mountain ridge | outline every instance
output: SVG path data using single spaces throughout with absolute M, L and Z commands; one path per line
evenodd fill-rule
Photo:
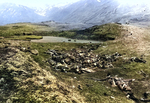
M 0 19 L 0 24 L 3 25 L 11 23 L 24 22 L 39 22 L 52 20 L 57 22 L 66 23 L 80 23 L 87 24 L 100 25 L 108 23 L 116 22 L 125 24 L 132 23 L 140 23 L 145 25 L 149 25 L 150 20 L 149 15 L 150 17 L 150 9 L 148 5 L 143 3 L 141 4 L 136 4 L 132 5 L 120 3 L 116 0 L 81 0 L 76 2 L 62 6 L 56 6 L 48 7 L 45 9 L 37 9 L 29 8 L 25 6 L 12 4 L 0 4 L 0 10 L 1 14 Z

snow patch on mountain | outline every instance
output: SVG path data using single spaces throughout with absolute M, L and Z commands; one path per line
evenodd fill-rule
M 24 22 L 38 22 L 44 20 L 43 16 L 38 15 L 35 11 L 35 10 L 32 9 L 25 6 L 15 4 L 9 3 L 3 3 L 5 4 L 0 4 L 0 25 L 3 25 L 11 23 Z
M 70 5 L 65 8 L 61 9 L 56 7 L 47 12 L 47 17 L 52 20 L 60 22 L 75 23 L 99 24 L 103 24 L 112 22 L 129 23 L 138 22 L 145 21 L 143 22 L 150 21 L 149 15 L 150 17 L 150 11 L 149 6 L 145 3 L 137 4 L 133 4 L 129 2 L 127 3 L 119 2 L 122 0 L 81 0 L 77 2 Z M 126 0 L 128 1 L 130 0 Z
M 125 3 L 123 1 L 119 0 L 79 0 L 79 1 L 71 3 L 54 5 L 52 6 L 48 6 L 48 5 L 44 8 L 29 8 L 25 6 L 7 3 L 3 4 L 0 4 L 0 25 L 11 23 L 22 22 L 37 22 L 53 20 L 57 22 L 68 23 L 74 23 L 95 24 L 97 25 L 114 22 L 125 23 L 129 23 L 150 22 L 150 8 L 149 4 L 145 3 L 138 4 L 138 2 L 134 3 L 135 4 L 130 3 L 131 0 L 126 0 L 129 1 L 130 2 Z

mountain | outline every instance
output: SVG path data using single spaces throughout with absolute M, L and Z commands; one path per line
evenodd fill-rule
M 0 25 L 9 24 L 9 23 L 26 22 L 35 22 L 50 21 L 50 20 L 67 24 L 72 24 L 79 25 L 77 24 L 95 25 L 99 25 L 113 22 L 122 23 L 136 23 L 140 24 L 149 25 L 150 23 L 150 9 L 149 5 L 143 2 L 138 4 L 136 3 L 129 4 L 131 3 L 126 4 L 122 2 L 119 2 L 119 0 L 80 0 L 80 1 L 65 5 L 49 6 L 44 9 L 36 8 L 29 8 L 25 6 L 7 3 L 3 4 L 0 4 Z
M 45 14 L 49 17 L 48 18 L 55 21 L 73 23 L 81 23 L 103 24 L 113 22 L 128 23 L 145 22 L 150 21 L 150 11 L 149 6 L 143 3 L 144 4 L 124 4 L 117 1 L 119 0 L 81 0 L 68 6 L 64 8 L 57 8 L 57 7 L 50 9 L 50 11 Z
M 37 14 L 34 9 L 29 8 L 25 6 L 13 4 L 11 3 L 2 3 L 4 4 L 0 4 L 0 25 L 8 24 L 10 23 L 25 22 L 38 22 L 44 20 L 43 16 Z

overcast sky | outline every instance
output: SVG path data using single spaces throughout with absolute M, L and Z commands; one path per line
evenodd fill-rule
M 46 6 L 47 5 L 51 5 L 62 4 L 74 2 L 78 1 L 80 0 L 0 0 L 0 3 L 4 3 L 5 2 L 19 4 L 30 7 L 42 7 L 42 8 Z M 119 2 L 124 3 L 134 4 L 137 3 L 135 4 L 140 3 L 146 2 L 144 3 L 150 4 L 150 0 L 118 0 Z
M 13 3 L 22 5 L 30 7 L 43 7 L 47 5 L 51 5 L 64 4 L 78 1 L 80 0 L 0 0 L 0 3 Z

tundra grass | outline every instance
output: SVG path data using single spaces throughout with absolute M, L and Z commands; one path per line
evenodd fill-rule
M 86 102 L 93 103 L 133 103 L 133 101 L 126 98 L 126 95 L 121 91 L 117 88 L 112 88 L 110 84 L 107 82 L 99 82 L 91 79 L 91 78 L 95 78 L 100 79 L 106 78 L 107 75 L 110 74 L 113 76 L 118 75 L 118 77 L 121 77 L 125 79 L 135 79 L 135 81 L 131 85 L 133 89 L 132 91 L 135 95 L 138 99 L 139 98 L 143 97 L 144 92 L 148 91 L 150 90 L 149 85 L 150 77 L 149 79 L 150 71 L 150 67 L 149 60 L 150 62 L 149 56 L 143 58 L 147 61 L 147 63 L 143 63 L 129 62 L 125 60 L 125 58 L 130 59 L 128 58 L 135 57 L 141 57 L 141 55 L 134 50 L 129 48 L 121 41 L 115 41 L 117 42 L 111 41 L 106 41 L 96 50 L 92 52 L 101 55 L 112 55 L 112 54 L 117 52 L 121 54 L 122 56 L 123 57 L 117 60 L 119 61 L 113 62 L 114 68 L 110 69 L 102 69 L 95 73 L 84 74 L 78 75 L 80 74 L 58 72 L 52 69 L 48 63 L 46 63 L 46 59 L 50 58 L 50 55 L 44 53 L 49 49 L 52 49 L 61 51 L 65 53 L 66 53 L 72 49 L 77 48 L 78 48 L 83 45 L 90 45 L 92 44 L 88 44 L 60 43 L 32 43 L 30 42 L 26 43 L 22 43 L 21 46 L 26 48 L 29 47 L 32 49 L 35 49 L 39 51 L 39 55 L 32 55 L 32 57 L 43 69 L 47 69 L 48 70 L 60 80 L 71 86 L 72 90 L 76 90 L 80 92 L 81 94 L 82 95 L 86 97 Z M 104 30 L 98 29 L 99 34 L 93 29 L 90 31 L 95 31 L 94 35 L 102 34 L 109 34 L 109 33 L 104 33 L 104 31 L 107 32 L 107 30 L 109 30 L 106 25 L 103 27 Z M 117 35 L 121 31 L 117 31 L 114 29 L 112 29 L 111 33 L 114 33 L 112 39 L 118 37 Z M 82 90 L 78 88 L 79 85 L 82 86 Z M 86 34 L 84 33 L 83 34 L 91 36 L 90 35 L 90 34 Z M 108 37 L 106 35 L 103 37 Z M 106 31 L 104 28 L 107 28 Z M 114 27 L 110 25 L 113 28 L 115 28 Z M 85 32 L 87 33 L 87 31 L 83 31 Z
M 46 26 L 36 25 L 28 23 L 21 23 L 17 24 L 12 24 L 4 26 L 0 26 L 0 36 L 5 37 L 15 36 L 32 35 L 45 36 L 49 36 L 66 37 L 75 39 L 79 39 L 100 40 L 106 41 L 107 40 L 113 40 L 117 38 L 115 37 L 118 37 L 121 31 L 121 26 L 116 24 L 107 24 L 99 26 L 94 26 L 90 28 L 83 30 L 74 30 L 62 31 L 58 31 L 57 28 L 54 28 Z
M 15 36 L 31 35 L 35 34 L 34 35 L 36 34 L 34 33 L 41 31 L 39 32 L 44 31 L 52 31 L 53 29 L 49 27 L 46 26 L 36 25 L 29 23 L 20 23 L 16 24 L 11 24 L 3 26 L 0 26 L 0 36 L 6 37 Z
M 96 50 L 92 52 L 100 55 L 111 55 L 117 52 L 121 54 L 123 56 L 118 61 L 114 62 L 113 61 L 114 68 L 110 69 L 103 69 L 98 72 L 89 74 L 82 74 L 82 75 L 71 73 L 63 73 L 55 71 L 46 63 L 43 62 L 50 58 L 51 57 L 43 52 L 47 51 L 48 49 L 52 49 L 61 51 L 65 53 L 66 51 L 66 53 L 70 50 L 76 48 L 78 48 L 83 45 L 92 45 L 90 44 L 83 44 L 55 43 L 31 43 L 31 47 L 32 49 L 36 49 L 39 51 L 39 55 L 32 55 L 35 61 L 39 63 L 43 68 L 46 68 L 53 73 L 57 78 L 70 85 L 75 85 L 77 90 L 83 95 L 87 98 L 87 102 L 101 102 L 105 103 L 109 102 L 116 103 L 116 101 L 124 102 L 131 102 L 130 100 L 126 99 L 125 94 L 122 92 L 117 88 L 111 88 L 110 84 L 106 82 L 99 82 L 89 79 L 92 78 L 96 78 L 101 79 L 106 78 L 107 74 L 111 74 L 113 76 L 118 75 L 118 77 L 121 77 L 125 79 L 133 79 L 137 80 L 132 84 L 134 95 L 139 98 L 143 97 L 144 92 L 148 91 L 150 89 L 142 85 L 148 85 L 148 82 L 147 84 L 143 84 L 144 81 L 149 81 L 150 79 L 149 77 L 150 73 L 150 67 L 149 61 L 150 61 L 149 57 L 144 57 L 144 60 L 148 61 L 147 62 L 147 63 L 128 62 L 122 58 L 126 58 L 130 59 L 132 57 L 136 57 L 140 58 L 141 56 L 134 50 L 130 49 L 127 47 L 123 47 L 123 43 L 119 41 L 119 42 L 108 41 L 103 43 L 102 43 L 100 47 Z M 79 84 L 82 85 L 83 89 L 81 91 L 77 88 Z M 114 101 L 111 97 L 111 96 L 116 98 Z M 77 77 L 77 80 L 72 78 Z M 103 99 L 106 98 L 108 99 Z
M 80 47 L 82 45 L 88 45 L 86 44 L 78 44 L 60 43 L 41 43 L 43 44 L 37 43 L 31 43 L 31 47 L 32 49 L 36 49 L 39 51 L 39 55 L 32 55 L 32 56 L 36 62 L 38 62 L 43 68 L 47 68 L 47 70 L 51 71 L 51 73 L 57 77 L 57 78 L 71 86 L 75 86 L 75 90 L 81 91 L 80 92 L 81 94 L 86 97 L 87 101 L 87 102 L 92 103 L 90 102 L 109 103 L 116 103 L 116 100 L 118 103 L 127 102 L 131 102 L 131 100 L 126 99 L 126 98 L 123 92 L 122 92 L 117 88 L 111 88 L 110 84 L 106 82 L 98 82 L 91 79 L 89 78 L 96 78 L 101 79 L 106 78 L 107 74 L 110 73 L 113 75 L 118 75 L 124 77 L 124 74 L 128 71 L 124 71 L 123 72 L 121 67 L 120 67 L 108 70 L 102 70 L 96 73 L 86 74 L 79 75 L 79 74 L 70 73 L 66 73 L 58 72 L 52 69 L 51 68 L 46 62 L 45 64 L 46 58 L 47 60 L 50 56 L 44 53 L 46 51 L 49 49 L 60 50 L 58 51 L 66 52 L 71 49 Z M 95 51 L 96 53 L 101 52 L 101 48 L 107 44 L 103 44 L 97 51 Z M 78 85 L 80 85 L 82 86 L 82 90 L 77 89 Z M 106 52 L 104 49 L 105 53 L 103 54 L 107 54 L 110 52 Z M 129 78 L 131 76 L 126 76 L 126 78 Z M 78 79 L 73 79 L 76 77 Z M 123 73 L 119 73 L 122 71 Z M 112 98 L 114 97 L 115 99 Z M 91 45 L 90 43 L 89 45 Z
M 29 40 L 38 39 L 42 39 L 43 37 L 42 36 L 31 35 L 27 36 L 12 36 L 8 38 L 5 39 L 14 40 Z

